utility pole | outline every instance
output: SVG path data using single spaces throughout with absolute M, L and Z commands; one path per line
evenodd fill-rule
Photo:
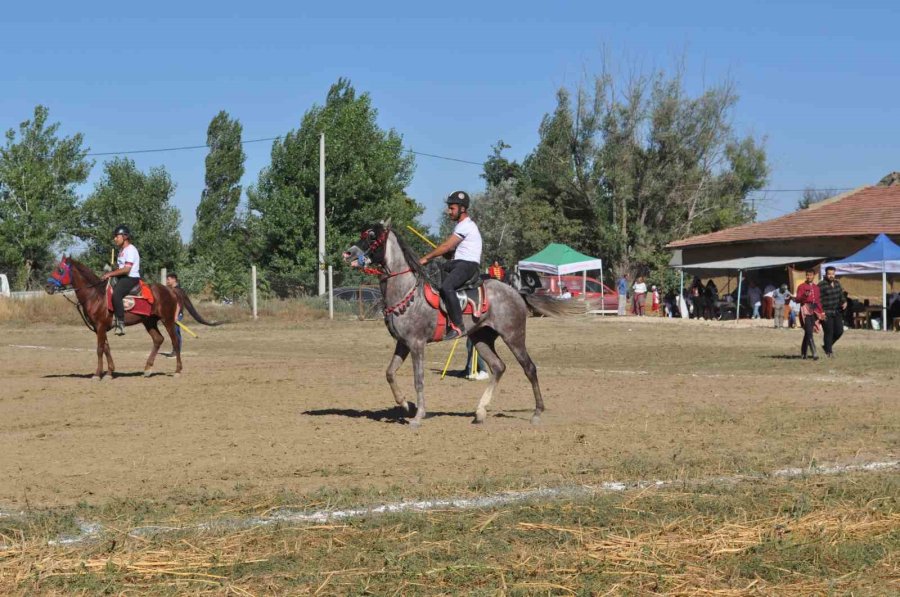
M 320 162 L 319 191 L 318 222 L 318 295 L 324 295 L 326 291 L 325 253 L 325 137 L 323 132 L 320 136 Z

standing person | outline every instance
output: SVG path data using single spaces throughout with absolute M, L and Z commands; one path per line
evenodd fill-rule
M 123 300 L 126 295 L 139 285 L 140 277 L 140 258 L 138 250 L 131 242 L 131 234 L 129 228 L 123 224 L 114 229 L 114 242 L 119 249 L 119 253 L 117 257 L 117 269 L 103 274 L 102 279 L 107 280 L 118 277 L 113 293 L 112 300 L 115 316 L 115 334 L 122 337 L 125 333 L 125 316 Z
M 774 304 L 774 328 L 783 328 L 785 318 L 788 314 L 789 307 L 787 303 L 791 297 L 787 284 L 783 284 L 772 293 Z
M 827 267 L 825 271 L 825 279 L 819 283 L 821 306 L 826 318 L 823 323 L 824 349 L 827 358 L 834 358 L 833 345 L 840 339 L 844 331 L 842 309 L 846 308 L 846 302 L 844 298 L 844 292 L 840 282 L 836 280 L 835 275 L 836 271 L 834 267 Z
M 633 313 L 639 316 L 643 316 L 645 307 L 645 299 L 647 292 L 647 286 L 644 280 L 643 276 L 639 276 L 634 284 L 632 288 L 633 292 Z
M 813 335 L 819 320 L 819 316 L 822 312 L 819 286 L 814 283 L 815 270 L 807 270 L 805 274 L 806 281 L 798 286 L 795 298 L 800 307 L 801 324 L 804 330 L 803 341 L 801 345 L 801 355 L 803 359 L 807 358 L 808 348 L 811 353 L 813 360 L 818 360 L 818 357 Z
M 176 273 L 172 272 L 167 274 L 166 279 L 166 285 L 174 290 L 180 288 L 179 280 Z M 175 328 L 178 345 L 178 350 L 180 351 L 182 347 L 182 335 L 180 326 L 176 324 Z M 177 321 L 182 321 L 183 317 L 183 312 L 179 303 L 179 309 L 177 317 Z M 173 346 L 173 351 L 170 353 L 166 353 L 166 356 L 175 357 L 175 351 Z
M 656 315 L 660 315 L 660 295 L 657 288 L 654 284 L 651 288 L 651 293 L 652 297 L 651 308 L 652 313 Z
M 440 290 L 441 297 L 443 298 L 451 328 L 443 339 L 451 340 L 467 334 L 462 319 L 462 311 L 456 296 L 456 290 L 466 282 L 478 275 L 480 268 L 482 248 L 482 239 L 479 229 L 468 213 L 470 201 L 468 194 L 463 191 L 454 191 L 446 200 L 448 217 L 456 223 L 453 231 L 442 243 L 420 259 L 420 265 L 426 265 L 433 258 L 453 252 L 455 257 L 449 262 Z
M 626 313 L 628 285 L 628 273 L 623 273 L 621 277 L 617 280 L 618 306 L 618 315 L 623 317 Z
M 760 312 L 762 293 L 755 281 L 751 280 L 749 284 L 748 295 L 749 302 L 752 307 L 752 319 L 760 319 Z
M 488 269 L 488 274 L 490 278 L 499 280 L 503 280 L 505 275 L 505 271 L 497 259 L 494 259 L 493 263 Z
M 466 379 L 471 380 L 486 380 L 490 378 L 485 362 L 479 354 L 477 357 L 474 371 L 473 368 L 473 358 L 474 344 L 469 337 L 467 339 L 467 357 L 466 366 L 464 372 Z
M 774 293 L 776 290 L 775 286 L 769 283 L 765 287 L 763 292 L 762 315 L 762 319 L 772 319 L 774 316 L 775 304 L 774 297 Z

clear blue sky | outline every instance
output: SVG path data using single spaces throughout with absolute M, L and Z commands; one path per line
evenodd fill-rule
M 341 76 L 350 78 L 358 91 L 370 92 L 382 127 L 397 129 L 410 149 L 480 162 L 499 138 L 513 146 L 508 155 L 519 160 L 535 147 L 540 118 L 555 107 L 555 91 L 597 73 L 603 59 L 624 70 L 669 68 L 683 56 L 691 93 L 730 77 L 741 97 L 733 118 L 737 133 L 764 136 L 772 169 L 768 188 L 851 187 L 873 183 L 900 165 L 900 36 L 897 32 L 900 10 L 896 2 L 634 2 L 451 2 L 337 2 L 302 8 L 300 2 L 74 2 L 15 3 L 4 7 L 0 52 L 0 128 L 5 130 L 30 117 L 35 104 L 46 104 L 65 134 L 82 132 L 91 151 L 100 152 L 203 144 L 208 121 L 222 108 L 243 123 L 245 139 L 276 136 L 298 127 L 304 111 L 323 100 L 330 85 Z M 483 190 L 480 167 L 418 156 L 415 177 L 407 192 L 427 207 L 426 221 L 436 222 L 442 198 L 454 189 Z M 183 216 L 182 237 L 189 239 L 203 183 L 205 150 L 132 155 L 141 169 L 164 164 L 178 186 L 175 201 Z M 760 220 L 792 211 L 800 192 L 760 196 Z M 270 143 L 247 144 L 245 186 L 252 184 L 269 159 Z M 85 195 L 100 177 L 103 158 L 98 158 Z

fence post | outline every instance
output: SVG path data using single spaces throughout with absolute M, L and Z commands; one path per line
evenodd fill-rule
M 160 284 L 166 285 L 167 272 L 167 268 L 163 267 L 165 268 L 161 268 L 160 273 Z
M 257 307 L 257 275 L 256 266 L 252 264 L 251 269 L 251 294 L 252 316 L 255 321 L 258 318 Z
M 333 320 L 334 311 L 333 292 L 333 266 L 329 264 L 327 269 L 328 277 L 328 289 L 329 301 L 328 299 L 329 307 L 329 318 Z

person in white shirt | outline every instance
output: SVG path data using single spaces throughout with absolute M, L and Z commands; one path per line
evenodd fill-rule
M 140 278 L 140 258 L 138 250 L 131 242 L 131 234 L 129 228 L 124 225 L 119 225 L 114 232 L 114 242 L 120 250 L 117 259 L 117 269 L 103 274 L 102 279 L 107 280 L 114 277 L 118 278 L 113 293 L 112 299 L 115 316 L 116 335 L 121 336 L 125 334 L 125 318 L 123 298 L 139 284 Z
M 640 316 L 644 316 L 645 301 L 647 290 L 647 286 L 644 280 L 643 276 L 639 276 L 632 287 L 633 293 L 633 314 Z
M 446 274 L 441 285 L 440 292 L 446 307 L 451 329 L 443 339 L 448 340 L 454 339 L 466 333 L 462 320 L 462 313 L 456 295 L 456 290 L 466 282 L 476 276 L 481 270 L 482 239 L 478 227 L 468 214 L 468 210 L 470 202 L 468 194 L 463 191 L 456 191 L 447 198 L 447 213 L 451 220 L 456 222 L 453 232 L 438 246 L 419 260 L 425 266 L 432 258 L 453 253 L 453 257 L 446 267 Z

